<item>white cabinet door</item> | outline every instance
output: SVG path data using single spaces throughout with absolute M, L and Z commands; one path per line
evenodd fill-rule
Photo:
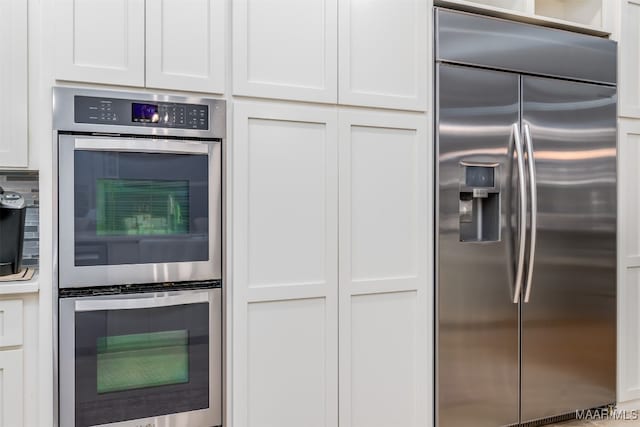
M 640 228 L 638 221 L 640 214 L 640 171 L 637 166 L 640 161 L 640 120 L 620 119 L 619 127 L 618 157 L 619 161 L 618 208 L 618 228 L 619 232 L 618 247 L 618 340 L 618 382 L 617 398 L 620 403 L 640 399 L 640 349 L 637 344 L 640 337 Z
M 431 10 L 427 0 L 341 0 L 339 14 L 339 102 L 343 104 L 425 111 L 427 107 L 429 90 L 431 83 L 429 62 L 431 57 L 429 50 L 432 29 Z
M 27 63 L 27 0 L 0 0 L 0 56 L 3 58 L 0 63 L 0 92 L 2 99 L 0 106 L 0 167 L 27 167 L 28 163 L 27 86 L 28 70 Z
M 233 0 L 233 62 L 234 94 L 259 97 L 335 103 L 337 99 L 337 0 L 271 0 L 263 1 Z
M 0 351 L 0 427 L 14 427 L 23 426 L 23 350 L 21 349 Z
M 234 141 L 232 146 L 233 254 L 233 375 L 234 427 L 337 427 L 337 321 L 337 235 L 338 193 L 337 170 L 337 113 L 335 107 L 317 107 L 259 102 L 236 102 L 234 106 Z
M 20 346 L 23 344 L 23 337 L 24 333 L 23 328 L 23 299 L 4 299 L 0 301 L 0 349 L 5 347 Z
M 144 86 L 145 0 L 55 0 L 57 16 L 55 21 L 56 37 L 56 79 L 134 86 Z
M 621 17 L 621 27 L 619 37 L 619 92 L 619 114 L 625 117 L 640 118 L 640 5 L 640 1 L 636 0 L 622 0 Z
M 432 288 L 432 161 L 426 114 L 349 111 L 341 109 L 339 113 L 339 230 L 339 313 L 340 427 L 422 427 L 432 425 Z
M 224 93 L 225 65 L 226 0 L 146 0 L 146 86 L 155 88 L 217 93 Z

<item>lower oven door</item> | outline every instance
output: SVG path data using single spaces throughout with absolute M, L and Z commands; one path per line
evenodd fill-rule
M 59 383 L 60 427 L 118 426 L 125 427 L 208 427 L 222 425 L 222 313 L 220 289 L 201 290 L 60 299 L 59 335 L 60 355 Z

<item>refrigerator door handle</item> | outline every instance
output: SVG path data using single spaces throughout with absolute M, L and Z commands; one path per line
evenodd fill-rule
M 533 153 L 533 143 L 529 124 L 524 123 L 524 137 L 526 146 L 530 191 L 531 215 L 530 223 L 531 227 L 528 266 L 525 289 L 524 302 L 529 303 L 532 284 L 533 270 L 536 249 L 537 227 L 537 184 L 535 172 L 535 159 Z
M 527 200 L 526 196 L 524 158 L 519 126 L 515 123 L 512 130 L 513 134 L 513 142 L 515 146 L 517 158 L 518 182 L 519 188 L 519 203 L 518 226 L 518 246 L 517 267 L 515 281 L 515 288 L 513 298 L 513 303 L 518 304 L 519 302 L 522 286 L 524 271 L 526 228 L 526 224 Z

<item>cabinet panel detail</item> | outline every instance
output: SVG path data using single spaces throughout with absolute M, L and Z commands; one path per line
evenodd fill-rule
M 336 103 L 337 98 L 337 0 L 280 0 L 260 1 L 238 0 L 233 2 L 233 56 L 234 94 L 260 97 Z

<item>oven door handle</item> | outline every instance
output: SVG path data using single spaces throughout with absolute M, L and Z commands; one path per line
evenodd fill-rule
M 200 154 L 207 154 L 209 150 L 209 145 L 219 143 L 219 141 L 204 142 L 202 141 L 168 140 L 146 139 L 140 138 L 133 140 L 129 139 L 105 138 L 93 139 L 85 138 L 76 138 L 74 145 L 75 150 L 94 151 L 140 152 L 157 153 Z
M 101 311 L 137 309 L 172 306 L 179 305 L 201 303 L 210 301 L 210 291 L 190 291 L 186 293 L 174 295 L 167 293 L 155 293 L 133 298 L 109 298 L 99 299 L 83 298 L 75 301 L 75 312 Z

